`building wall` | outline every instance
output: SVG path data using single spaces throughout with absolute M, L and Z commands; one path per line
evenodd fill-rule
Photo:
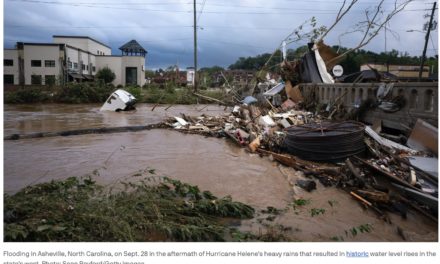
M 187 82 L 187 84 L 192 85 L 194 85 L 194 79 L 195 73 L 195 69 L 191 67 L 188 67 L 187 70 L 186 78 Z
M 94 75 L 96 74 L 97 69 L 96 60 L 96 56 L 94 55 L 89 54 L 89 64 L 92 64 L 88 66 L 92 66 L 89 69 L 89 74 Z M 95 67 L 95 71 L 93 71 L 93 67 Z
M 30 44 L 25 44 L 17 50 L 4 50 L 5 58 L 10 58 L 14 60 L 13 66 L 8 66 L 4 67 L 4 74 L 14 74 L 14 84 L 19 84 L 24 81 L 25 85 L 32 85 L 32 75 L 41 75 L 42 80 L 41 84 L 45 85 L 45 75 L 54 75 L 59 85 L 61 79 L 64 81 L 68 80 L 63 64 L 65 64 L 68 72 L 85 75 L 94 75 L 101 69 L 108 66 L 115 74 L 114 85 L 126 85 L 126 67 L 136 67 L 136 72 L 137 78 L 136 83 L 141 86 L 145 84 L 145 72 L 144 68 L 145 62 L 145 57 L 141 56 L 111 56 L 111 50 L 107 47 L 87 38 L 64 38 L 56 37 L 53 44 L 36 43 Z M 55 67 L 45 67 L 45 60 L 50 60 L 55 62 Z M 37 60 L 41 61 L 41 67 L 36 67 L 31 65 L 31 60 Z M 21 67 L 20 60 L 23 60 L 23 67 Z M 106 55 L 95 55 L 98 52 Z M 56 44 L 65 44 L 63 45 L 54 45 Z M 82 65 L 85 66 L 83 71 Z
M 9 59 L 13 60 L 13 66 L 4 66 L 3 69 L 3 74 L 6 75 L 14 75 L 14 84 L 17 85 L 19 84 L 19 70 L 18 51 L 15 49 L 5 49 L 4 52 L 4 59 Z
M 141 56 L 96 56 L 96 62 L 97 66 L 96 71 L 98 71 L 103 68 L 106 67 L 110 68 L 115 74 L 116 76 L 115 80 L 112 83 L 115 85 L 124 85 L 125 87 L 126 81 L 126 76 L 125 72 L 127 67 L 137 67 L 137 84 L 141 86 L 145 84 L 145 80 L 144 63 L 145 58 Z
M 137 69 L 137 85 L 142 86 L 145 84 L 145 77 L 144 66 L 145 58 L 142 56 L 122 56 L 122 76 L 123 76 L 122 80 L 122 84 L 125 85 L 126 81 L 126 76 L 125 71 L 126 67 L 136 67 Z
M 107 67 L 111 69 L 115 74 L 116 78 L 115 79 L 112 83 L 115 85 L 119 85 L 120 84 L 124 85 L 125 83 L 122 79 L 125 74 L 125 71 L 123 74 L 122 69 L 122 57 L 118 56 L 96 56 L 96 65 L 97 63 L 96 71 L 98 71 L 103 68 Z M 125 82 L 125 77 L 124 80 Z
M 89 54 L 83 51 L 79 51 L 80 60 L 80 64 L 79 69 L 81 74 L 88 74 L 87 65 L 88 67 L 89 61 Z M 81 65 L 84 65 L 84 69 L 82 69 Z
M 96 55 L 111 55 L 111 49 L 107 47 L 88 38 L 80 38 L 58 37 L 54 37 L 53 40 L 54 43 L 65 44 L 84 50 Z
M 111 55 L 111 49 L 107 47 L 95 42 L 95 41 L 89 39 L 88 42 L 88 48 L 87 50 L 93 54 L 100 55 Z
M 71 68 L 68 63 L 66 61 L 69 72 L 70 71 L 76 71 L 79 69 L 74 69 L 74 63 L 77 63 L 79 66 L 79 62 L 78 57 L 79 52 L 77 49 L 69 47 L 66 47 L 66 51 L 67 61 L 69 61 L 72 63 Z
M 24 67 L 24 76 L 26 85 L 31 85 L 31 75 L 41 75 L 42 79 L 42 84 L 45 84 L 44 80 L 46 75 L 54 75 L 57 80 L 59 79 L 61 71 L 59 46 L 30 45 L 24 45 L 23 49 Z M 31 67 L 31 60 L 41 60 L 41 67 Z M 45 67 L 45 60 L 51 60 L 55 61 L 55 67 Z
M 53 43 L 64 44 L 65 44 L 84 50 L 88 50 L 88 39 L 84 38 L 67 38 L 53 37 Z

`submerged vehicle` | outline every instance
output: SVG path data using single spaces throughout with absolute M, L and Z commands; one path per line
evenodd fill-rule
M 106 101 L 101 108 L 100 111 L 126 111 L 135 109 L 136 98 L 133 95 L 126 91 L 122 89 L 118 89 L 110 95 Z

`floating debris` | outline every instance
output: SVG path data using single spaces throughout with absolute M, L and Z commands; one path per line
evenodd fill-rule
M 101 108 L 100 111 L 126 111 L 135 109 L 136 98 L 133 95 L 126 91 L 122 89 L 118 89 L 110 95 L 106 101 Z

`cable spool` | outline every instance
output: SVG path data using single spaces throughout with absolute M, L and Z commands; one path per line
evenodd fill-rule
M 361 123 L 353 121 L 349 121 L 334 123 L 325 121 L 320 123 L 312 123 L 299 126 L 293 126 L 286 129 L 286 136 L 284 140 L 284 145 L 288 152 L 301 158 L 306 160 L 321 161 L 334 161 L 341 160 L 346 158 L 363 152 L 365 148 L 364 141 L 364 130 L 365 126 Z

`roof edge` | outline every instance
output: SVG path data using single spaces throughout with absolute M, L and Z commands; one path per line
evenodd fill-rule
M 88 39 L 93 41 L 110 49 L 111 49 L 111 47 L 95 39 L 88 36 L 77 36 L 61 35 L 54 35 L 51 37 L 56 38 L 75 38 Z

